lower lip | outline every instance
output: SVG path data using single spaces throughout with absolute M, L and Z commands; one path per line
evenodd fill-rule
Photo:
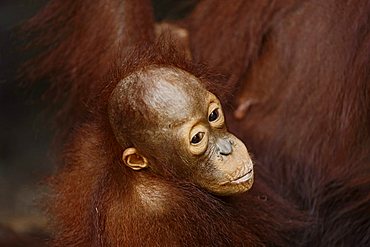
M 253 171 L 251 170 L 243 176 L 239 178 L 238 179 L 231 182 L 231 183 L 235 184 L 239 184 L 245 182 L 246 182 L 252 178 L 253 176 Z

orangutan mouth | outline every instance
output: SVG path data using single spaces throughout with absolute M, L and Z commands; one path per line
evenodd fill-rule
M 247 173 L 243 175 L 232 181 L 230 182 L 233 184 L 239 184 L 245 182 L 249 180 L 253 177 L 253 169 L 250 169 Z

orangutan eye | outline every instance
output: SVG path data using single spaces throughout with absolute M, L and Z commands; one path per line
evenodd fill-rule
M 199 143 L 200 143 L 203 138 L 205 133 L 203 132 L 199 132 L 193 136 L 191 140 L 191 144 L 195 145 Z
M 208 118 L 209 122 L 212 122 L 218 119 L 219 115 L 219 108 L 217 108 L 213 110 L 210 114 Z

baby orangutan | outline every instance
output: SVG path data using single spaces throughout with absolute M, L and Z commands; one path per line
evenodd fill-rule
M 244 144 L 227 130 L 221 104 L 215 95 L 206 90 L 196 77 L 178 68 L 150 66 L 133 73 L 119 82 L 111 95 L 109 105 L 109 115 L 111 126 L 118 141 L 124 150 L 122 158 L 127 166 L 139 172 L 145 170 L 161 175 L 171 176 L 191 182 L 217 195 L 229 195 L 244 192 L 251 188 L 253 181 L 253 164 Z

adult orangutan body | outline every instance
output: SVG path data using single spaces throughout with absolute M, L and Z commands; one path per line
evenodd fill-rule
M 148 1 L 128 1 L 102 0 L 91 3 L 55 0 L 34 21 L 38 23 L 64 17 L 64 12 L 72 14 L 62 21 L 68 24 L 61 28 L 59 46 L 37 60 L 43 70 L 32 70 L 36 76 L 57 75 L 53 79 L 56 87 L 69 90 L 68 101 L 63 112 L 68 112 L 74 127 L 68 138 L 63 155 L 64 165 L 53 179 L 51 185 L 55 194 L 50 203 L 50 212 L 55 222 L 53 243 L 57 246 L 242 246 L 343 245 L 353 242 L 359 246 L 368 243 L 369 219 L 368 195 L 369 174 L 358 175 L 368 164 L 367 127 L 360 128 L 366 135 L 363 148 L 354 149 L 346 144 L 347 136 L 342 142 L 328 141 L 305 124 L 295 137 L 288 136 L 283 124 L 302 123 L 299 114 L 305 114 L 315 126 L 337 124 L 333 120 L 309 114 L 316 108 L 338 109 L 334 101 L 324 106 L 315 98 L 307 98 L 307 105 L 287 106 L 297 101 L 294 81 L 287 80 L 293 89 L 284 97 L 276 91 L 276 99 L 264 91 L 275 89 L 274 80 L 282 81 L 283 71 L 262 69 L 277 64 L 274 44 L 281 44 L 262 37 L 267 26 L 274 24 L 274 10 L 283 18 L 293 3 L 282 1 L 278 4 L 258 1 L 235 1 L 235 5 L 226 7 L 219 2 L 203 1 L 194 12 L 189 23 L 191 48 L 194 60 L 209 63 L 214 67 L 232 75 L 227 81 L 188 61 L 164 40 L 155 43 L 152 15 Z M 243 122 L 230 121 L 232 126 L 252 148 L 260 165 L 255 167 L 255 176 L 251 159 L 243 143 L 227 131 L 220 101 L 216 96 L 231 101 L 225 89 L 235 90 L 238 81 L 242 82 L 249 78 L 239 96 L 240 105 L 235 114 Z M 193 30 L 205 28 L 210 32 L 217 31 L 207 24 L 209 18 L 214 18 L 230 43 L 227 47 L 224 39 L 206 40 L 213 35 L 201 35 Z M 247 113 L 249 96 L 254 95 L 258 105 L 268 101 L 271 105 L 243 119 Z M 240 25 L 239 36 L 255 30 L 255 36 L 241 39 L 226 32 L 233 32 L 229 24 L 242 21 L 251 25 Z M 318 85 L 319 95 L 327 95 L 327 84 Z M 279 106 L 286 106 L 288 113 L 274 110 L 274 101 Z M 350 166 L 334 170 L 336 163 L 351 162 Z M 221 53 L 229 50 L 235 55 L 227 60 Z M 344 95 L 358 104 L 354 96 L 360 89 L 353 89 L 353 95 Z M 333 157 L 332 151 L 341 151 L 340 146 L 350 149 Z M 361 102 L 368 102 L 368 86 L 364 92 Z M 119 65 L 109 72 L 108 65 L 110 60 Z M 250 22 L 242 19 L 241 11 L 247 11 Z M 205 49 L 202 37 L 214 50 Z M 240 54 L 236 53 L 243 44 L 248 48 Z M 360 123 L 350 117 L 344 119 L 356 125 Z M 284 47 L 284 55 L 296 51 Z M 46 37 L 52 36 L 55 29 L 50 29 Z M 303 62 L 309 65 L 316 62 L 308 59 Z M 313 156 L 303 154 L 321 150 Z M 341 134 L 335 127 L 330 133 Z M 347 156 L 353 150 L 357 157 Z M 262 79 L 265 84 L 252 84 Z M 145 23 L 138 16 L 147 16 Z M 93 14 L 93 20 L 84 21 Z M 260 49 L 260 43 L 267 46 Z M 307 43 L 301 41 L 302 48 Z M 299 30 L 309 29 L 303 26 Z
M 370 33 L 368 21 L 370 16 L 370 1 L 321 1 L 317 0 L 303 1 L 235 1 L 227 7 L 220 1 L 206 1 L 201 2 L 192 14 L 190 25 L 191 49 L 195 62 L 205 62 L 219 70 L 230 73 L 229 84 L 235 84 L 235 97 L 231 103 L 235 106 L 228 113 L 240 119 L 229 123 L 229 127 L 247 144 L 248 148 L 270 173 L 280 179 L 268 180 L 271 186 L 311 214 L 319 222 L 305 231 L 306 235 L 302 242 L 308 245 L 336 246 L 369 245 L 370 223 L 370 88 L 368 69 L 370 65 Z M 214 37 L 220 33 L 224 34 L 214 40 Z

